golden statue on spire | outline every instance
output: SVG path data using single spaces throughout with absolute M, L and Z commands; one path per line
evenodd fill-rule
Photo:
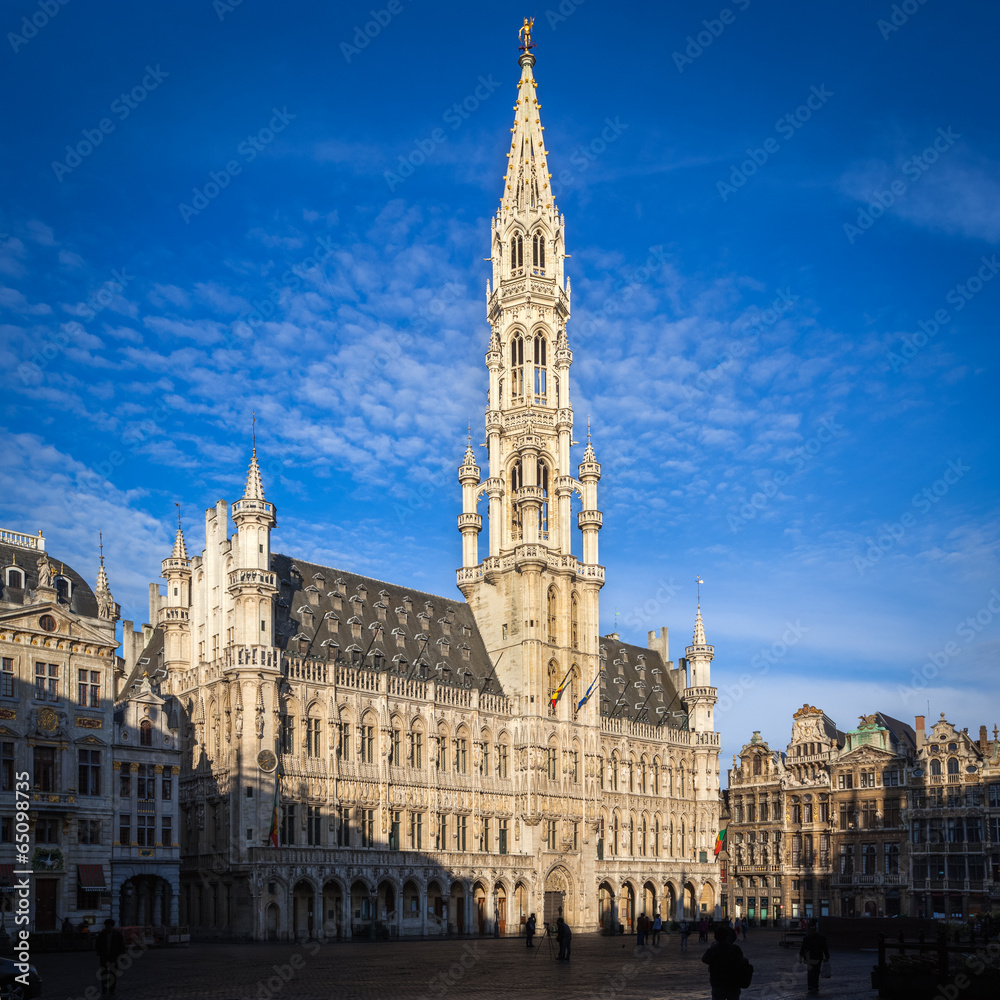
M 523 25 L 519 30 L 519 40 L 523 39 L 523 45 L 521 46 L 526 52 L 536 44 L 531 41 L 531 34 L 533 30 L 534 21 L 534 17 L 529 18 L 525 17 Z

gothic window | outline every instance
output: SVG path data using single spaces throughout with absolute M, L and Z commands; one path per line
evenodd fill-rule
M 618 786 L 619 768 L 617 755 L 613 753 L 610 762 L 610 785 L 612 791 L 618 791 Z
M 547 402 L 547 346 L 545 338 L 540 335 L 536 335 L 533 344 L 534 380 L 534 402 L 543 405 Z
M 537 467 L 537 483 L 542 492 L 542 502 L 539 515 L 539 536 L 542 540 L 548 537 L 548 506 L 549 484 L 549 474 L 547 465 L 543 462 L 539 461 Z
M 148 719 L 143 719 L 140 724 L 139 730 L 140 740 L 140 745 L 146 747 L 152 747 L 152 742 L 153 730 L 151 721 Z
M 520 540 L 522 533 L 521 516 L 517 501 L 517 493 L 523 485 L 523 472 L 520 459 L 513 466 L 510 473 L 510 487 L 509 492 L 511 541 L 515 542 Z
M 515 270 L 523 267 L 523 238 L 521 234 L 517 233 L 512 237 L 511 244 L 511 269 Z
M 575 649 L 579 648 L 579 604 L 577 595 L 574 593 L 571 598 L 571 646 Z
M 513 405 L 524 400 L 524 340 L 520 334 L 516 334 L 511 338 L 510 347 L 511 391 L 511 401 Z
M 548 591 L 547 600 L 547 610 L 548 642 L 551 644 L 556 644 L 556 633 L 557 595 L 554 587 L 550 587 Z
M 537 232 L 532 236 L 532 265 L 536 274 L 544 274 L 545 266 L 545 241 L 544 234 Z

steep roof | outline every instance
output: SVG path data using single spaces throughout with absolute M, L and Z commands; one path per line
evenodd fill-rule
M 676 728 L 687 728 L 687 716 L 679 694 L 659 651 L 633 645 L 611 636 L 601 636 L 600 640 L 601 664 L 604 669 L 601 679 L 601 714 Z M 635 706 L 644 702 L 645 706 L 639 710 Z M 662 687 L 661 691 L 651 690 L 658 685 Z M 583 682 L 589 686 L 590 678 Z
M 488 693 L 503 693 L 468 603 L 280 554 L 272 554 L 271 569 L 278 574 L 280 585 L 276 622 L 276 645 L 295 654 L 351 661 L 355 652 L 364 658 L 363 665 L 371 668 L 378 652 L 384 656 L 383 666 L 461 687 L 483 686 L 489 676 Z M 425 665 L 420 671 L 414 668 L 418 659 Z M 360 638 L 354 635 L 356 624 L 360 624 Z
M 6 573 L 0 580 L 3 603 L 23 604 L 25 590 L 34 590 L 38 584 L 37 562 L 41 552 L 0 542 L 0 570 L 15 564 L 25 575 L 25 588 L 6 587 Z M 64 563 L 56 556 L 46 553 L 54 573 L 68 578 L 72 584 L 70 601 L 68 606 L 70 611 L 81 616 L 93 618 L 98 617 L 98 606 L 93 590 L 84 578 L 70 566 Z

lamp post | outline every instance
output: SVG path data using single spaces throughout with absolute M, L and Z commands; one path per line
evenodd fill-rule
M 494 937 L 498 939 L 500 935 L 499 924 L 499 891 L 497 886 L 494 886 L 493 894 L 494 910 Z

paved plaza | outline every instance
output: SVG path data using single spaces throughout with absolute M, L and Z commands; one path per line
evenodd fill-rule
M 706 948 L 692 935 L 687 955 L 681 953 L 677 935 L 663 937 L 659 948 L 636 953 L 634 940 L 576 934 L 570 963 L 556 962 L 543 936 L 538 952 L 528 952 L 522 939 L 473 939 L 376 943 L 277 945 L 196 944 L 184 949 L 152 950 L 140 955 L 119 981 L 118 996 L 124 1000 L 151 1000 L 198 997 L 238 1000 L 284 998 L 355 1000 L 436 1000 L 466 998 L 522 997 L 526 1000 L 696 1000 L 709 997 L 707 968 L 700 960 Z M 805 976 L 794 951 L 779 948 L 780 933 L 758 930 L 742 946 L 755 967 L 754 984 L 743 993 L 744 1000 L 780 1000 L 805 996 Z M 96 958 L 91 954 L 39 955 L 36 963 L 44 980 L 44 998 L 83 998 L 87 989 L 96 985 Z M 873 999 L 876 995 L 869 985 L 874 952 L 833 952 L 834 978 L 822 982 L 821 996 L 842 1000 Z

